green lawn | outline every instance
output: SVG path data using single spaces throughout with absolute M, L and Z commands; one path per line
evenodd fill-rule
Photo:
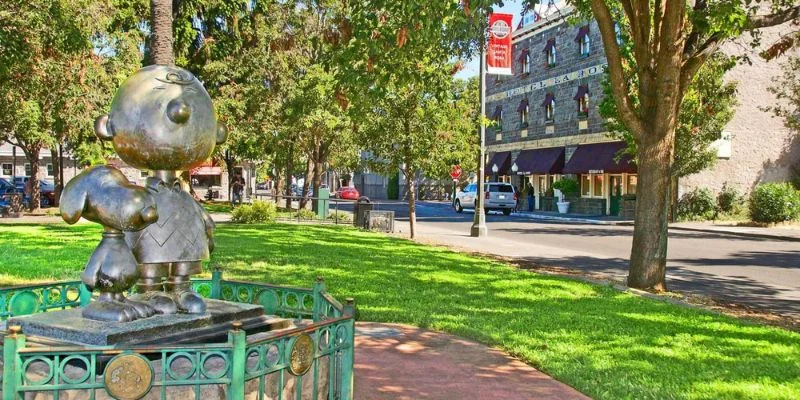
M 212 263 L 222 266 L 227 277 L 309 287 L 317 275 L 325 276 L 328 288 L 337 298 L 356 297 L 361 320 L 407 323 L 449 332 L 502 348 L 547 373 L 597 399 L 800 399 L 800 334 L 631 295 L 606 287 L 521 271 L 497 262 L 476 258 L 403 240 L 341 227 L 294 225 L 239 226 L 220 224 Z M 0 225 L 0 259 L 5 283 L 27 279 L 76 278 L 99 238 L 100 228 L 94 225 L 67 226 Z

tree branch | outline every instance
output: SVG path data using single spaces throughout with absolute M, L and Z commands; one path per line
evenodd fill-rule
M 686 89 L 697 72 L 712 54 L 713 54 L 718 50 L 722 43 L 724 38 L 721 33 L 716 33 L 710 36 L 691 56 L 683 58 L 685 60 L 681 68 L 680 87 L 681 93 L 685 93 Z M 685 48 L 684 54 L 688 49 Z
M 798 5 L 776 13 L 767 15 L 754 16 L 748 19 L 745 30 L 751 30 L 778 25 L 790 21 L 797 19 L 800 19 L 800 5 Z
M 625 79 L 619 47 L 616 41 L 616 36 L 610 10 L 603 0 L 591 0 L 591 7 L 594 15 L 598 23 L 607 56 L 611 86 L 615 102 L 619 112 L 620 118 L 635 136 L 639 137 L 644 133 L 643 124 L 635 109 L 632 101 L 629 95 L 629 89 Z

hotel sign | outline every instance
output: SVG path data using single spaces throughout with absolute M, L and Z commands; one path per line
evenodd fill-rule
M 607 64 L 601 64 L 575 71 L 548 79 L 536 82 L 495 94 L 486 97 L 486 102 L 492 102 L 540 90 L 557 85 L 574 81 L 583 78 L 603 73 L 607 67 Z
M 488 74 L 508 75 L 512 75 L 512 71 L 511 67 L 512 61 L 512 29 L 511 27 L 513 15 L 495 13 L 489 15 L 489 40 L 487 48 L 486 61 Z

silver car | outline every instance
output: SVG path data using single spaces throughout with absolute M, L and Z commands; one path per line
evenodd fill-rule
M 486 212 L 494 210 L 497 211 L 502 211 L 504 215 L 509 215 L 516 209 L 517 203 L 517 194 L 513 185 L 508 183 L 494 182 L 484 184 L 485 193 L 484 194 L 484 209 Z M 477 183 L 467 185 L 463 190 L 457 193 L 454 205 L 456 212 L 461 212 L 466 208 L 473 209 L 475 208 L 477 192 Z

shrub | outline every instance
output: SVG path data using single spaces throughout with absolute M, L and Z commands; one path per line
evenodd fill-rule
M 340 211 L 332 211 L 334 212 L 330 212 L 327 218 L 330 220 L 337 220 L 337 218 L 340 223 L 351 223 L 352 221 L 352 214 L 346 212 Z
M 250 204 L 245 204 L 233 209 L 231 221 L 235 223 L 245 223 L 245 224 L 274 222 L 276 218 L 277 210 L 275 203 L 267 202 L 257 200 Z
M 297 217 L 302 220 L 313 220 L 317 218 L 317 216 L 315 212 L 309 209 L 300 209 L 297 213 Z
M 569 178 L 563 178 L 553 183 L 552 187 L 561 191 L 564 196 L 571 196 L 576 195 L 580 192 L 579 186 L 577 180 Z
M 788 221 L 800 218 L 800 193 L 790 183 L 768 183 L 757 186 L 751 194 L 750 203 L 750 209 L 752 221 L 767 223 L 774 223 Z
M 728 214 L 735 214 L 739 212 L 743 202 L 743 198 L 736 188 L 730 187 L 725 183 L 717 196 L 717 207 L 720 212 Z
M 715 200 L 711 191 L 705 188 L 696 188 L 693 190 L 683 195 L 678 202 L 677 207 L 677 212 L 679 220 L 706 220 L 713 219 L 716 214 L 716 207 Z

